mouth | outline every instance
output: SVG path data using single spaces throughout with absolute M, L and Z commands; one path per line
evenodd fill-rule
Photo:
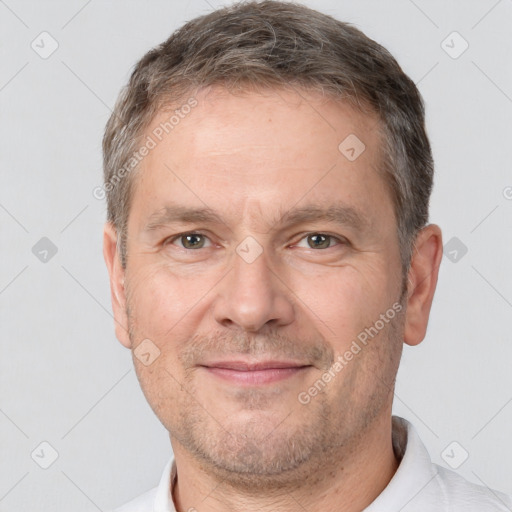
M 238 361 L 221 361 L 200 365 L 205 369 L 213 376 L 237 385 L 248 386 L 260 385 L 273 383 L 290 378 L 306 371 L 312 365 L 289 361 L 279 361 L 275 360 L 254 362 Z

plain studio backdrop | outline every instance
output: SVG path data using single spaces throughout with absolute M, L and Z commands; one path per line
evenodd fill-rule
M 156 485 L 171 453 L 168 435 L 143 398 L 133 369 L 130 354 L 115 340 L 107 276 L 101 245 L 106 204 L 92 193 L 102 182 L 100 138 L 121 86 L 125 84 L 135 61 L 188 20 L 223 4 L 217 0 L 152 1 L 102 0 L 44 1 L 0 0 L 0 51 L 1 161 L 0 216 L 1 230 L 0 303 L 1 312 L 0 405 L 0 511 L 81 512 L 109 509 Z M 397 381 L 394 413 L 413 421 L 435 462 L 454 469 L 473 482 L 512 492 L 512 337 L 511 330 L 512 308 L 512 69 L 512 1 L 424 0 L 367 1 L 311 0 L 303 3 L 355 25 L 390 50 L 419 88 L 426 102 L 428 129 L 437 166 L 430 218 L 443 229 L 445 250 L 426 340 L 416 348 L 406 347 Z

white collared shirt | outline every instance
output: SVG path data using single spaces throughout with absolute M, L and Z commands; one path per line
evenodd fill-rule
M 385 489 L 363 512 L 489 512 L 493 511 L 512 512 L 512 496 L 501 493 L 469 482 L 456 473 L 432 463 L 429 455 L 412 424 L 401 418 L 393 415 L 393 445 L 395 453 L 401 461 L 397 471 Z M 158 486 L 113 512 L 176 512 L 170 490 L 176 479 L 176 467 L 172 458 L 166 466 Z

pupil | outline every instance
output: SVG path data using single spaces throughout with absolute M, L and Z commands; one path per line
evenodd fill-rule
M 186 241 L 185 246 L 185 247 L 190 246 L 195 247 L 201 244 L 201 240 L 200 235 L 187 235 L 184 237 Z
M 326 246 L 326 240 L 328 243 L 328 237 L 327 237 L 323 235 L 311 235 L 310 238 L 313 242 L 313 247 L 317 247 L 316 248 L 320 247 L 325 248 Z

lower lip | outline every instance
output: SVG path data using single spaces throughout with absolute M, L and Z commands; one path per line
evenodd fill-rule
M 273 368 L 257 370 L 247 371 L 234 370 L 225 368 L 213 367 L 205 367 L 209 372 L 218 377 L 234 384 L 243 385 L 258 385 L 278 382 L 294 376 L 308 368 L 308 367 Z

